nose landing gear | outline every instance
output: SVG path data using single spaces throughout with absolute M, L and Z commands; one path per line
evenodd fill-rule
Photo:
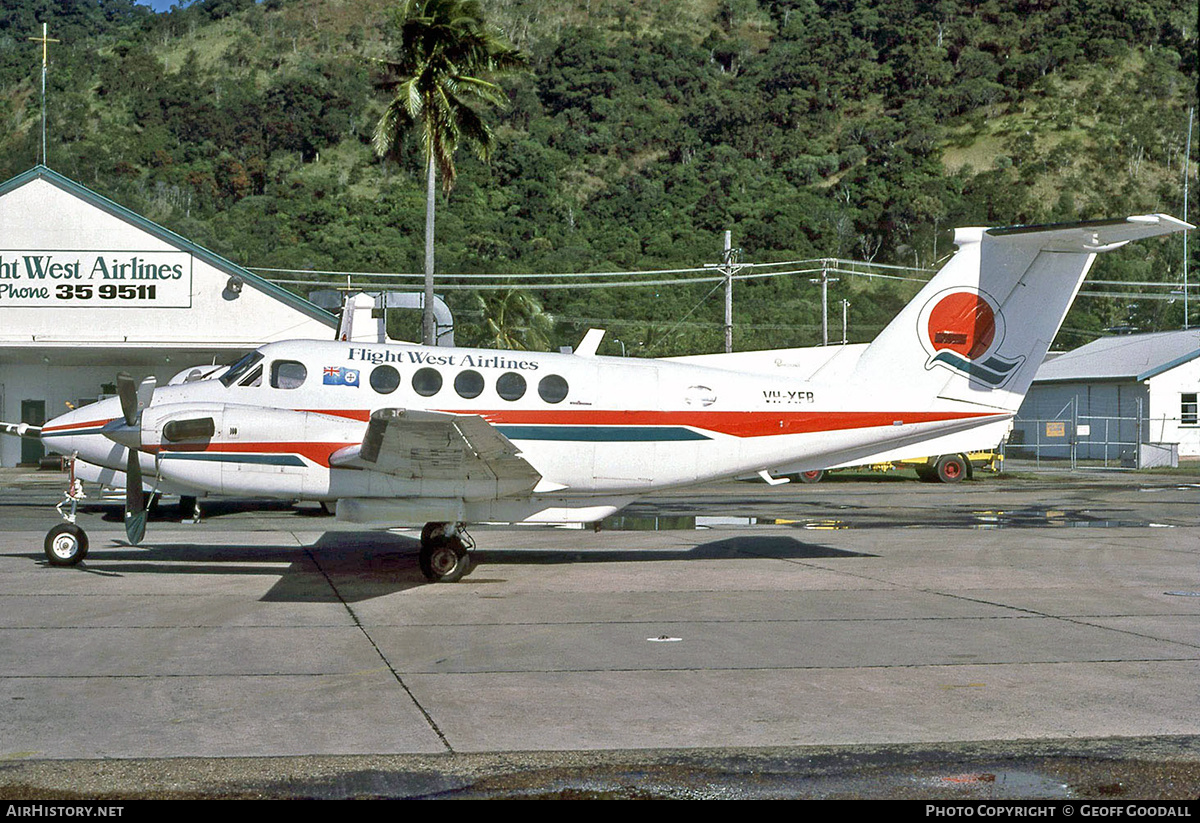
M 50 564 L 56 566 L 72 566 L 84 560 L 88 552 L 88 540 L 85 531 L 75 523 L 78 501 L 85 497 L 82 484 L 74 475 L 75 457 L 71 456 L 64 459 L 69 478 L 68 487 L 64 494 L 64 499 L 55 507 L 66 522 L 57 525 L 47 533 L 44 543 L 44 551 Z
M 67 566 L 74 565 L 82 561 L 87 556 L 88 548 L 88 539 L 83 529 L 72 523 L 63 523 L 54 527 L 47 533 L 44 543 L 44 550 L 49 564 L 57 566 Z

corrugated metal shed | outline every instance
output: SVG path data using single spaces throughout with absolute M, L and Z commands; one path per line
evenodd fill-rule
M 1104 460 L 1105 465 L 1139 465 L 1147 445 L 1171 446 L 1180 457 L 1200 457 L 1200 421 L 1196 416 L 1196 399 L 1200 394 L 1200 329 L 1107 337 L 1047 359 L 1043 363 L 1015 421 L 1010 454 L 1050 459 Z
M 1044 383 L 1086 381 L 1145 380 L 1200 356 L 1200 329 L 1184 330 L 1101 338 L 1074 350 L 1046 360 L 1038 371 L 1035 383 Z

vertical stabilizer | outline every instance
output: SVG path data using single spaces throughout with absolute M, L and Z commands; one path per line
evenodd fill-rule
M 957 229 L 954 241 L 959 250 L 873 342 L 859 360 L 852 378 L 858 384 L 897 386 L 904 396 L 914 402 L 964 401 L 1014 413 L 1019 406 L 1097 254 L 1115 249 L 1129 242 L 1193 228 L 1180 220 L 1160 214 L 1134 216 L 1122 219 L 1056 225 Z

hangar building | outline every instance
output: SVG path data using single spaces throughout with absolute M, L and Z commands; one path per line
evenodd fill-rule
M 1039 370 L 1032 387 L 1018 413 L 1009 442 L 1009 454 L 1053 459 L 1073 457 L 1085 460 L 1100 460 L 1144 467 L 1158 460 L 1155 452 L 1177 453 L 1178 458 L 1200 458 L 1200 329 L 1101 338 L 1072 351 L 1046 359 Z
M 115 392 L 115 374 L 124 370 L 138 379 L 153 374 L 162 385 L 190 366 L 228 362 L 263 343 L 286 339 L 332 339 L 339 323 L 336 315 L 275 285 L 70 180 L 42 165 L 0 184 L 0 420 L 39 424 L 65 410 Z M 42 444 L 29 438 L 0 437 L 0 466 L 39 461 Z

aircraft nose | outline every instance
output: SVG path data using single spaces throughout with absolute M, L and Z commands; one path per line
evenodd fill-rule
M 114 419 L 123 420 L 119 401 L 115 398 L 109 398 L 72 410 L 49 421 L 42 427 L 41 438 L 47 450 L 66 455 L 77 453 L 85 459 L 109 452 L 114 444 L 104 433 L 104 427 Z

